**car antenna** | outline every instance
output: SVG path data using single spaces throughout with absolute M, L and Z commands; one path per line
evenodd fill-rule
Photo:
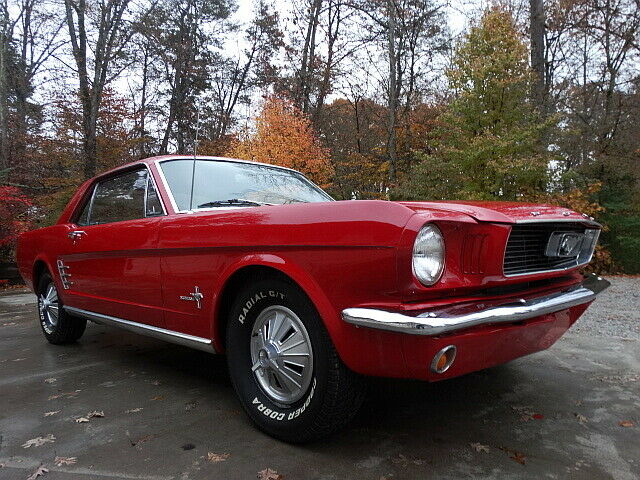
M 199 132 L 200 125 L 199 120 L 200 109 L 197 107 L 196 114 L 196 128 L 193 149 L 193 160 L 191 181 L 190 202 L 189 207 L 189 211 L 192 212 L 193 210 L 193 199 L 194 191 L 195 173 L 197 152 Z

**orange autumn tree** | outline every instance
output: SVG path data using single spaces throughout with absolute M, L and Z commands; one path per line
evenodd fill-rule
M 275 96 L 270 96 L 265 99 L 261 113 L 256 118 L 255 132 L 246 134 L 232 144 L 229 155 L 236 158 L 288 167 L 302 172 L 313 181 L 323 187 L 329 186 L 333 175 L 333 170 L 328 149 L 322 146 L 312 127 L 308 118 L 288 100 Z

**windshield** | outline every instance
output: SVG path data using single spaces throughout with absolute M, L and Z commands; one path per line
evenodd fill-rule
M 195 174 L 193 174 L 194 160 L 190 159 L 162 161 L 160 166 L 176 204 L 178 211 L 185 211 L 191 209 L 225 207 L 246 207 L 267 204 L 280 204 L 304 202 L 324 202 L 333 200 L 328 195 L 297 172 L 257 164 L 228 161 L 204 160 L 198 159 L 195 163 Z M 193 187 L 193 202 L 190 201 L 192 175 L 195 180 Z

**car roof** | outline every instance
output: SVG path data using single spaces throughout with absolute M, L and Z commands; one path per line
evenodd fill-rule
M 160 155 L 139 160 L 122 165 L 119 166 L 97 175 L 97 177 L 101 177 L 125 169 L 139 165 L 144 164 L 148 165 L 171 160 L 191 160 L 195 158 L 191 155 Z M 293 172 L 298 173 L 302 173 L 297 170 L 282 166 L 259 162 L 225 157 L 221 157 L 201 155 L 194 157 L 198 160 L 211 161 L 227 162 L 248 164 L 257 165 Z

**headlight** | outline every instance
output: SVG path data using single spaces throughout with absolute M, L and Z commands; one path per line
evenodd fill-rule
M 444 240 L 441 231 L 434 224 L 426 224 L 419 232 L 414 243 L 412 265 L 414 274 L 423 285 L 428 286 L 432 285 L 440 279 L 444 268 L 445 258 L 445 249 Z

